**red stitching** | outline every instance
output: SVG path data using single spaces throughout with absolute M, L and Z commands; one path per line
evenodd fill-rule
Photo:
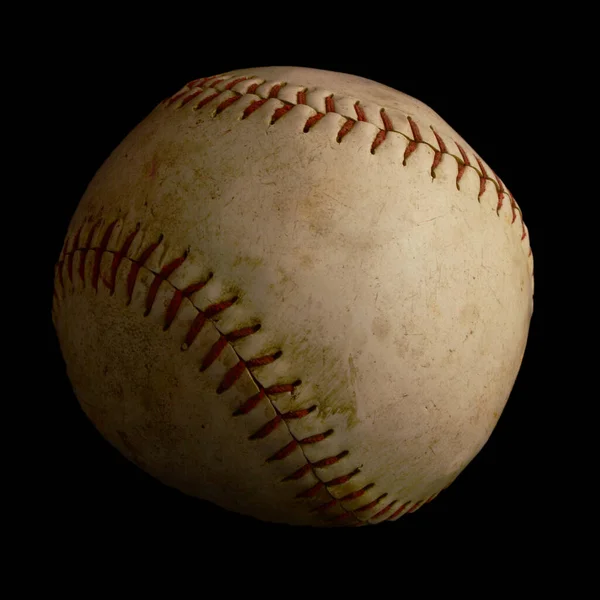
M 304 133 L 308 133 L 308 131 L 325 115 L 322 113 L 318 113 L 308 118 L 303 129 Z
M 146 309 L 144 315 L 147 316 L 150 314 L 156 295 L 161 284 L 184 262 L 188 254 L 186 251 L 180 258 L 176 259 L 162 268 L 160 272 L 156 274 L 149 288 L 146 300 Z
M 285 104 L 284 106 L 277 109 L 275 111 L 271 120 L 271 124 L 273 124 L 278 120 L 285 114 L 294 107 L 290 104 Z
M 459 187 L 459 183 L 465 171 L 467 166 L 471 166 L 468 156 L 463 148 L 457 142 L 456 145 L 463 159 L 463 163 L 458 162 L 458 172 L 456 180 L 457 189 Z
M 435 171 L 441 162 L 442 154 L 450 154 L 440 135 L 431 127 L 440 148 L 436 148 L 423 140 L 418 125 L 411 117 L 407 116 L 413 139 L 408 138 L 408 143 L 404 153 L 402 164 L 406 166 L 407 160 L 416 150 L 418 144 L 425 143 L 435 151 L 430 175 L 435 179 Z M 504 193 L 509 195 L 513 217 L 512 224 L 516 219 L 518 212 L 521 217 L 522 229 L 521 241 L 526 238 L 526 232 L 521 212 L 514 199 L 496 176 L 491 179 L 477 157 L 481 169 L 479 199 L 484 192 L 487 179 L 494 182 L 499 196 L 497 212 L 502 208 Z M 226 80 L 225 78 L 216 79 L 212 77 L 195 80 L 187 84 L 188 91 L 196 89 L 185 97 L 186 91 L 180 92 L 162 102 L 168 106 L 182 98 L 179 108 L 186 104 L 203 90 L 211 88 Z M 376 150 L 385 140 L 388 132 L 394 130 L 393 124 L 385 109 L 381 107 L 380 112 L 383 129 L 379 128 L 369 150 L 374 154 Z M 271 88 L 266 98 L 258 99 L 245 109 L 242 118 L 247 118 L 270 98 L 277 98 L 285 83 L 276 83 Z M 366 113 L 358 101 L 354 104 L 356 119 L 348 119 L 338 133 L 337 138 L 339 143 L 357 121 L 367 121 Z M 467 167 L 473 167 L 466 153 L 459 143 L 455 142 L 463 160 L 456 157 L 458 171 L 456 179 L 457 188 L 460 189 L 460 182 Z M 275 110 L 271 120 L 271 125 L 295 106 L 290 101 L 279 99 L 285 104 Z M 233 104 L 244 94 L 239 92 L 233 92 L 236 96 L 228 97 L 217 108 L 214 114 L 218 114 Z M 323 117 L 324 113 L 318 113 L 306 120 L 304 130 L 305 134 Z M 250 78 L 244 76 L 233 79 L 223 87 L 223 91 L 231 90 L 237 84 Z M 296 104 L 307 105 L 307 89 L 297 91 Z M 325 112 L 336 112 L 333 94 L 325 99 Z M 200 109 L 221 93 L 217 91 L 200 102 L 193 109 Z M 255 82 L 247 88 L 245 94 L 254 94 L 260 84 Z M 199 92 L 197 88 L 203 88 Z M 528 254 L 531 255 L 531 247 Z
M 283 422 L 282 416 L 278 414 L 277 416 L 269 421 L 253 434 L 249 436 L 249 439 L 252 440 L 262 439 L 267 436 L 280 426 L 279 425 Z
M 271 89 L 268 95 L 268 98 L 277 98 L 278 95 L 280 91 L 284 84 L 275 84 Z
M 165 323 L 163 329 L 165 331 L 169 328 L 175 317 L 184 298 L 189 298 L 196 292 L 203 288 L 213 275 L 210 273 L 206 281 L 190 285 L 183 290 L 176 290 L 166 312 L 165 319 Z
M 349 454 L 349 451 L 346 450 L 335 456 L 325 458 L 313 463 L 312 464 L 314 468 L 322 468 L 326 466 L 329 466 L 338 462 Z
M 352 129 L 355 123 L 356 122 L 350 119 L 347 119 L 343 126 L 340 129 L 337 136 L 336 140 L 339 144 L 340 143 L 345 135 Z
M 393 501 L 381 510 L 371 517 L 372 521 L 379 518 L 388 512 L 397 501 L 395 501 L 397 500 Z
M 215 91 L 214 93 L 208 96 L 199 102 L 194 108 L 195 110 L 199 110 L 210 102 L 215 98 L 220 95 L 220 91 Z
M 202 361 L 200 371 L 203 371 L 210 367 L 217 359 L 228 344 L 227 340 L 225 336 L 221 335 L 219 339 L 213 345 L 207 354 Z
M 154 250 L 159 246 L 163 239 L 163 235 L 161 234 L 157 242 L 150 244 L 142 254 L 138 260 L 139 261 L 132 262 L 129 274 L 127 280 L 128 306 L 131 302 L 134 288 L 138 273 L 140 269 L 150 257 Z
M 340 497 L 340 502 L 353 500 L 362 496 L 376 484 L 370 483 L 364 487 L 359 490 L 354 491 L 347 494 L 341 498 Z
M 357 116 L 357 120 L 366 122 L 367 121 L 366 116 L 364 110 L 360 105 L 358 101 L 354 104 L 354 106 Z
M 277 452 L 267 459 L 267 462 L 271 462 L 285 459 L 288 456 L 296 450 L 299 446 L 298 441 L 294 439 L 283 447 Z
M 295 498 L 311 498 L 316 496 L 326 485 L 322 482 L 318 482 L 317 484 L 308 489 L 303 491 L 296 494 Z
M 282 479 L 283 482 L 300 479 L 310 472 L 312 471 L 312 467 L 310 463 L 308 463 L 298 469 L 292 474 L 287 476 Z
M 248 117 L 259 108 L 268 101 L 266 100 L 268 99 L 260 99 L 255 101 L 246 108 L 243 113 L 242 119 L 246 119 Z
M 409 505 L 411 501 L 408 501 L 400 506 L 396 511 L 385 520 L 391 520 L 400 515 L 405 508 Z
M 384 130 L 379 130 L 373 142 L 370 150 L 371 154 L 375 154 L 375 151 L 378 146 L 385 140 L 386 136 L 386 131 Z
M 199 89 L 195 91 L 188 95 L 181 101 L 180 106 L 181 107 L 185 105 L 193 99 L 195 98 L 202 93 L 203 90 Z
M 71 281 L 75 251 L 81 253 L 79 274 L 85 285 L 85 259 L 89 250 L 94 250 L 96 254 L 92 271 L 92 284 L 97 290 L 101 261 L 118 221 L 108 225 L 98 248 L 92 248 L 92 241 L 100 220 L 91 227 L 84 247 L 80 248 L 81 227 L 76 234 L 69 252 L 69 236 L 65 240 L 55 275 L 64 290 L 63 269 L 65 265 Z M 117 271 L 124 257 L 132 263 L 126 281 L 128 304 L 132 301 L 134 287 L 140 270 L 163 240 L 162 234 L 144 250 L 138 260 L 127 257 L 128 252 L 140 228 L 140 223 L 125 239 L 121 249 L 113 252 L 109 281 L 103 280 L 113 295 L 115 288 Z M 246 370 L 272 362 L 281 356 L 281 350 L 277 352 L 245 361 L 241 359 L 226 372 L 217 389 L 217 393 L 222 393 L 231 387 Z M 211 366 L 227 345 L 254 333 L 261 327 L 257 324 L 221 334 L 202 361 L 201 371 Z M 198 313 L 186 333 L 182 349 L 188 348 L 202 328 L 205 322 L 231 306 L 238 300 L 234 298 L 211 305 Z M 155 272 L 145 299 L 145 315 L 150 313 L 160 287 L 188 257 L 187 252 Z M 264 389 L 255 379 L 260 391 L 246 400 L 232 415 L 239 416 L 247 414 L 271 394 L 292 393 L 301 382 L 276 384 Z M 304 418 L 316 409 L 316 405 L 281 414 L 272 402 L 277 415 L 252 435 L 249 439 L 262 439 L 288 420 Z M 184 298 L 188 298 L 203 287 L 212 276 L 210 272 L 206 281 L 191 284 L 181 291 L 168 281 L 175 291 L 165 314 L 164 330 L 171 325 Z M 304 445 L 319 443 L 334 433 L 333 428 L 324 432 L 291 441 L 267 459 L 267 462 L 282 460 Z M 310 472 L 329 466 L 349 455 L 346 450 L 312 463 L 305 457 L 307 463 L 284 478 L 283 481 L 299 480 Z M 357 518 L 354 513 L 369 511 L 389 495 L 384 493 L 373 500 L 353 510 L 349 510 L 329 521 L 355 520 L 359 525 L 386 514 L 397 501 L 393 501 L 365 522 Z M 344 484 L 361 471 L 357 468 L 347 474 L 325 481 L 319 480 L 317 484 L 297 494 L 297 498 L 309 498 L 330 487 Z M 329 501 L 312 510 L 322 512 L 338 504 L 360 498 L 376 485 L 370 483 L 360 489 Z M 391 121 L 382 108 L 381 117 L 385 128 L 372 144 L 376 147 L 385 139 L 385 132 L 392 129 Z M 519 208 L 495 174 L 500 201 L 504 193 L 508 193 L 513 211 L 513 223 Z M 261 99 L 252 103 L 243 114 L 247 117 L 267 100 Z M 338 140 L 349 131 L 356 121 L 348 119 L 338 134 Z M 422 142 L 418 126 L 409 118 L 415 139 L 413 143 Z M 321 112 L 308 119 L 304 129 L 307 130 L 322 117 Z M 224 110 L 241 96 L 237 94 L 219 105 Z M 408 512 L 414 512 L 424 503 L 433 500 L 435 494 L 427 500 L 417 501 Z M 397 517 L 411 502 L 406 502 L 387 519 Z M 485 179 L 489 179 L 481 161 L 477 159 L 482 172 L 481 177 L 483 189 Z M 447 152 L 444 142 L 434 130 L 441 152 Z M 463 167 L 469 165 L 468 157 L 462 148 L 457 145 L 464 161 Z M 325 101 L 328 111 L 335 109 L 332 96 Z M 306 101 L 305 92 L 298 92 L 298 100 Z M 365 115 L 356 104 L 359 121 Z M 290 110 L 292 106 L 278 113 L 278 118 Z M 405 158 L 412 152 L 409 142 Z M 214 95 L 201 102 L 199 106 L 213 99 Z M 278 91 L 271 90 L 270 97 L 276 97 Z M 527 233 L 523 222 L 523 239 Z M 216 86 L 222 79 L 211 83 Z M 55 298 L 60 298 L 54 289 Z
M 359 473 L 361 469 L 357 468 L 350 473 L 333 479 L 326 482 L 326 486 L 330 487 L 343 484 L 350 480 L 350 479 Z
M 135 230 L 130 233 L 125 240 L 121 250 L 116 252 L 113 258 L 111 269 L 110 282 L 109 287 L 111 295 L 113 295 L 115 291 L 116 279 L 117 270 L 124 256 L 126 256 L 133 241 L 140 229 L 141 226 L 139 222 L 136 226 Z M 93 279 L 97 284 L 100 268 L 101 254 L 99 249 L 96 254 L 96 259 L 93 274 Z M 109 227 L 111 234 L 118 221 L 114 221 Z
M 239 83 L 248 79 L 248 77 L 243 76 L 232 80 L 224 86 L 224 90 L 230 90 L 236 85 Z
M 442 154 L 448 153 L 446 146 L 444 142 L 437 132 L 432 128 L 432 130 L 437 141 L 439 146 L 439 150 L 435 150 L 433 163 L 431 170 L 432 177 L 436 178 L 435 177 L 435 170 L 441 161 Z
M 384 498 L 388 496 L 388 494 L 384 493 L 377 498 L 371 502 L 354 510 L 354 512 L 364 512 L 374 507 L 381 502 Z
M 237 95 L 229 98 L 224 101 L 218 105 L 216 109 L 215 114 L 219 114 L 224 110 L 233 104 L 241 98 L 241 96 Z
M 480 189 L 478 198 L 480 199 L 483 194 L 484 194 L 486 187 L 486 179 L 488 179 L 487 173 L 483 164 L 479 157 L 476 157 L 477 162 L 481 170 L 480 179 Z
M 81 249 L 81 254 L 80 258 L 79 271 L 80 278 L 85 288 L 85 267 L 88 250 L 92 246 L 92 242 L 95 232 L 99 225 L 101 221 L 97 221 L 91 228 L 84 248 Z

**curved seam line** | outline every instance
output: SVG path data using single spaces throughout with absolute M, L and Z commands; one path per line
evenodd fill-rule
M 356 515 L 354 511 L 346 508 L 341 501 L 332 494 L 325 481 L 321 479 L 312 465 L 305 453 L 301 443 L 293 434 L 286 420 L 282 419 L 291 438 L 298 443 L 298 447 L 302 453 L 307 465 L 309 465 L 313 474 L 318 482 L 322 483 L 329 496 L 339 504 L 341 508 L 361 523 L 369 523 L 369 521 L 361 519 Z M 66 257 L 82 251 L 100 251 L 114 255 L 119 251 L 104 249 L 100 247 L 95 247 L 85 248 L 81 247 L 76 249 L 72 249 L 64 253 L 64 258 L 57 262 L 57 268 L 62 268 L 66 261 Z M 131 262 L 137 264 L 142 268 L 147 270 L 155 276 L 159 276 L 159 274 L 137 260 L 126 255 L 121 258 L 127 259 Z M 259 388 L 265 389 L 265 387 L 244 363 L 244 367 L 252 379 Z M 277 416 L 282 414 L 268 394 L 264 393 Z M 211 317 L 205 319 L 211 323 L 220 336 L 225 336 Z M 227 343 L 239 359 L 245 362 L 243 358 L 239 355 L 235 348 L 228 339 Z M 161 278 L 177 291 L 182 291 L 167 278 Z M 185 297 L 198 312 L 203 312 L 189 297 Z M 63 286 L 63 290 L 66 295 L 66 290 Z M 102 277 L 99 278 L 105 283 Z

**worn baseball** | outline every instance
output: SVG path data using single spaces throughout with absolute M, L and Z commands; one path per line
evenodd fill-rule
M 71 221 L 56 269 L 52 315 L 69 377 L 82 408 L 104 437 L 130 460 L 166 484 L 230 510 L 267 521 L 316 526 L 355 525 L 393 521 L 427 503 L 451 483 L 486 443 L 509 397 L 524 354 L 533 304 L 533 265 L 528 234 L 518 204 L 501 180 L 467 143 L 432 110 L 414 98 L 361 77 L 306 68 L 274 67 L 241 70 L 194 80 L 159 105 L 125 138 L 92 179 Z

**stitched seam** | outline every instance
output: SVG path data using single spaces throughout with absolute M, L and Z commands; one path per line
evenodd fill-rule
M 521 210 L 511 193 L 506 189 L 497 175 L 492 171 L 493 177 L 488 174 L 479 157 L 474 153 L 479 169 L 471 163 L 466 152 L 459 143 L 453 140 L 461 156 L 449 152 L 441 135 L 431 125 L 430 128 L 439 144 L 437 148 L 422 138 L 418 125 L 411 117 L 407 116 L 413 137 L 395 129 L 391 120 L 384 107 L 379 110 L 382 124 L 368 120 L 359 102 L 355 102 L 356 120 L 335 111 L 334 94 L 326 99 L 326 113 L 332 112 L 346 119 L 337 136 L 338 144 L 358 121 L 368 122 L 380 130 L 372 142 L 371 153 L 374 154 L 378 146 L 384 142 L 387 132 L 393 132 L 401 135 L 410 142 L 405 151 L 402 165 L 406 166 L 408 157 L 416 150 L 417 144 L 424 144 L 432 149 L 434 154 L 430 175 L 435 179 L 435 168 L 440 164 L 442 154 L 450 155 L 457 161 L 458 171 L 456 181 L 457 188 L 460 189 L 460 180 L 468 166 L 478 174 L 480 181 L 479 202 L 489 180 L 494 186 L 499 199 L 495 208 L 498 216 L 507 196 L 512 212 L 511 225 L 515 223 L 518 213 L 521 224 L 521 242 L 528 236 Z M 168 107 L 179 101 L 177 108 L 181 108 L 208 89 L 215 92 L 202 100 L 193 108 L 198 109 L 203 107 L 211 101 L 223 94 L 228 94 L 227 98 L 216 107 L 212 116 L 219 114 L 243 96 L 254 93 L 259 86 L 255 83 L 243 93 L 231 89 L 243 81 L 255 78 L 251 76 L 240 76 L 231 79 L 222 91 L 214 88 L 225 81 L 227 77 L 212 76 L 198 79 L 186 84 L 187 91 L 182 91 L 164 100 L 161 104 Z M 260 85 L 271 87 L 268 96 L 256 101 L 245 109 L 243 118 L 246 118 L 271 98 L 276 98 L 285 106 L 275 110 L 271 122 L 273 124 L 294 106 L 305 104 L 318 113 L 309 119 L 304 129 L 305 134 L 324 114 L 315 107 L 306 103 L 306 90 L 297 93 L 297 103 L 277 97 L 285 84 L 263 81 Z M 533 254 L 529 247 L 528 258 Z
M 164 280 L 176 291 L 166 312 L 164 331 L 170 326 L 184 297 L 188 299 L 199 315 L 206 314 L 208 309 L 200 309 L 189 296 L 208 282 L 187 286 L 194 291 L 188 295 L 182 295 L 184 291 L 173 284 L 168 278 L 186 260 L 188 253 L 166 265 L 158 273 L 144 264 L 163 239 L 162 234 L 156 242 L 149 245 L 142 253 L 138 260 L 126 255 L 140 229 L 140 224 L 126 238 L 120 251 L 107 249 L 112 233 L 118 221 L 111 223 L 103 235 L 100 246 L 91 246 L 92 239 L 101 222 L 97 221 L 91 228 L 85 245 L 80 244 L 81 228 L 76 232 L 71 250 L 68 249 L 70 239 L 66 239 L 61 256 L 56 266 L 56 282 L 63 288 L 63 298 L 66 294 L 63 271 L 66 267 L 69 280 L 73 285 L 74 271 L 74 257 L 77 252 L 81 253 L 78 274 L 85 288 L 85 267 L 88 252 L 95 252 L 91 278 L 92 287 L 96 290 L 100 279 L 114 295 L 117 272 L 125 258 L 132 264 L 127 280 L 127 290 L 130 302 L 140 269 L 144 269 L 155 276 L 147 291 L 145 316 L 149 315 L 159 287 Z M 351 510 L 345 507 L 343 503 L 360 497 L 376 485 L 371 483 L 340 498 L 336 498 L 329 488 L 344 483 L 361 471 L 358 467 L 346 475 L 326 481 L 315 470 L 333 464 L 350 453 L 346 450 L 334 457 L 327 457 L 314 462 L 310 461 L 304 452 L 303 443 L 315 443 L 333 433 L 333 430 L 298 440 L 293 434 L 285 418 L 301 418 L 314 410 L 316 406 L 290 413 L 281 413 L 267 391 L 276 388 L 282 391 L 292 391 L 284 385 L 265 388 L 247 365 L 256 359 L 243 360 L 229 339 L 230 333 L 226 334 L 220 330 L 214 320 L 209 316 L 202 321 L 202 327 L 208 320 L 219 334 L 219 342 L 227 339 L 227 344 L 222 344 L 221 351 L 226 345 L 230 347 L 255 383 L 263 396 L 271 405 L 277 417 L 260 428 L 259 432 L 266 428 L 274 421 L 284 424 L 296 448 L 301 451 L 306 464 L 295 472 L 285 477 L 282 481 L 298 479 L 311 472 L 319 482 L 296 497 L 311 497 L 323 489 L 332 499 L 310 510 L 326 517 L 328 509 L 338 506 L 346 512 L 325 520 L 331 524 L 347 524 L 348 519 L 354 519 L 353 526 L 368 524 L 387 513 L 399 501 L 395 500 L 364 521 L 356 513 L 365 512 L 379 505 L 389 494 L 383 493 L 369 503 Z M 111 280 L 107 281 L 100 273 L 100 263 L 104 254 L 112 254 Z M 411 512 L 422 504 L 432 500 L 434 496 L 416 503 L 409 510 L 405 510 L 413 501 L 407 502 L 384 520 L 392 519 L 403 512 Z M 237 330 L 235 339 L 251 334 L 256 328 L 250 327 Z M 211 305 L 219 312 L 233 305 L 234 300 Z M 193 341 L 186 337 L 181 350 L 186 350 Z M 179 301 L 174 314 L 170 314 L 171 307 L 177 297 Z M 60 300 L 55 284 L 53 297 Z M 258 431 L 249 438 L 258 439 L 265 436 L 255 437 Z M 218 353 L 207 367 L 218 358 Z M 206 355 L 201 370 L 205 368 Z

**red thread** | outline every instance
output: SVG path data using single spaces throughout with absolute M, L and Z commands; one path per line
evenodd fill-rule
M 324 512 L 337 505 L 338 504 L 338 500 L 337 499 L 333 499 L 319 506 L 312 509 L 311 512 Z
M 365 113 L 363 109 L 357 101 L 354 105 L 355 110 L 357 115 L 357 120 L 366 122 L 367 121 Z
M 416 511 L 423 503 L 423 500 L 421 500 L 414 504 L 407 512 L 408 513 L 412 513 Z
M 248 79 L 248 78 L 243 76 L 235 79 L 229 82 L 224 86 L 224 90 L 230 90 L 236 85 L 239 83 Z
M 264 390 L 269 395 L 289 392 L 293 392 L 295 387 L 299 384 L 299 382 L 295 382 L 291 384 L 277 384 L 269 387 Z
M 492 171 L 494 177 L 498 185 L 497 190 L 498 198 L 498 202 L 496 210 L 497 214 L 498 214 L 503 204 L 503 202 L 505 191 L 504 187 L 501 181 L 498 177 L 495 172 Z
M 303 129 L 304 133 L 306 133 L 325 115 L 322 113 L 316 113 L 316 114 L 308 118 Z
M 180 92 L 169 99 L 167 101 L 167 105 L 169 106 L 174 103 L 179 99 L 184 96 L 187 92 L 187 90 Z
M 227 301 L 224 301 L 213 304 L 206 308 L 203 312 L 205 313 L 206 317 L 211 319 L 219 313 L 223 311 L 233 305 L 237 300 L 237 296 Z
M 372 154 L 374 154 L 377 147 L 385 140 L 386 136 L 386 131 L 384 130 L 379 130 L 371 146 L 370 150 Z
M 315 496 L 324 488 L 324 483 L 320 482 L 308 489 L 303 492 L 298 493 L 295 498 L 311 498 Z
M 238 416 L 245 415 L 252 411 L 262 400 L 266 398 L 266 395 L 263 388 L 258 393 L 246 400 L 239 408 L 234 411 L 233 416 Z
M 241 96 L 240 95 L 236 95 L 227 99 L 218 105 L 216 109 L 215 114 L 219 114 L 224 110 L 233 104 L 241 98 Z
M 241 360 L 228 371 L 223 378 L 217 389 L 217 394 L 220 394 L 226 391 L 233 386 L 242 375 L 246 368 L 245 362 Z
M 417 142 L 413 141 L 409 141 L 409 142 L 406 149 L 405 149 L 403 161 L 403 165 L 406 166 L 406 162 L 408 157 L 417 149 Z
M 185 349 L 189 348 L 195 339 L 206 322 L 206 318 L 205 314 L 200 310 L 197 316 L 196 316 L 189 329 L 186 335 L 182 348 Z
M 267 99 L 260 99 L 255 101 L 246 108 L 243 113 L 242 119 L 246 119 L 248 117 L 254 112 L 260 108 L 266 101 L 267 103 Z
M 215 98 L 220 95 L 220 92 L 216 91 L 216 92 L 208 96 L 199 102 L 193 109 L 198 110 L 202 108 L 210 102 Z
M 360 468 L 356 468 L 355 470 L 348 474 L 343 476 L 338 477 L 326 482 L 326 485 L 329 487 L 343 484 L 349 481 L 349 480 L 360 472 Z
M 301 409 L 299 410 L 286 412 L 281 415 L 284 420 L 292 420 L 302 418 L 306 416 L 312 412 L 317 408 L 316 405 L 314 405 L 306 409 Z
M 227 341 L 232 342 L 248 336 L 254 333 L 260 329 L 260 324 L 255 325 L 247 327 L 232 331 L 225 335 Z
M 246 92 L 248 94 L 254 94 L 258 87 L 259 87 L 259 83 L 252 83 L 248 88 Z
M 297 92 L 297 104 L 301 104 L 304 105 L 307 103 L 306 94 L 306 90 L 302 90 Z
M 164 266 L 158 274 L 156 274 L 149 288 L 146 300 L 146 309 L 144 315 L 145 316 L 149 315 L 159 288 L 163 281 L 167 280 L 177 268 L 181 266 L 187 257 L 187 251 L 182 256 L 174 260 L 170 263 Z
M 455 143 L 463 159 L 463 163 L 458 162 L 458 172 L 456 182 L 457 188 L 459 185 L 459 183 L 466 169 L 466 166 L 471 166 L 468 156 L 463 148 L 457 143 Z
M 437 141 L 439 146 L 440 151 L 443 153 L 448 153 L 445 143 L 439 134 L 432 128 L 432 130 Z
M 322 468 L 336 463 L 350 453 L 346 450 L 335 456 L 325 458 L 313 463 L 312 464 L 313 468 Z
M 271 363 L 282 355 L 281 350 L 272 355 L 268 355 L 251 359 L 246 361 L 246 365 L 249 369 L 261 366 Z
M 271 462 L 285 459 L 288 456 L 294 452 L 299 445 L 298 442 L 294 439 L 281 449 L 277 452 L 267 459 L 267 462 Z
M 277 98 L 277 97 L 282 86 L 281 84 L 275 84 L 271 89 L 268 95 L 268 98 Z
M 336 140 L 339 144 L 343 138 L 353 127 L 355 123 L 356 122 L 350 119 L 347 119 L 343 126 L 340 129 L 337 136 Z
M 371 519 L 375 519 L 379 518 L 388 512 L 396 502 L 396 500 L 395 500 L 389 504 L 373 516 L 372 515 Z
M 124 256 L 126 256 L 132 243 L 140 228 L 139 222 L 136 226 L 135 230 L 128 235 L 121 249 L 114 254 L 111 266 L 111 272 L 109 284 L 111 295 L 113 295 L 115 291 L 116 279 L 118 268 Z M 97 282 L 99 277 L 100 269 L 101 255 L 97 252 L 94 265 L 92 279 Z M 109 227 L 111 233 L 117 221 L 114 221 Z
M 325 97 L 325 101 L 326 113 L 331 112 L 336 112 L 335 109 L 334 97 L 332 95 L 326 98 Z
M 103 236 L 99 247 L 94 251 L 96 252 L 92 271 L 92 288 L 97 291 L 98 287 L 98 281 L 99 279 L 102 256 L 106 251 L 109 242 L 115 227 L 116 227 L 118 221 L 114 220 L 108 227 Z
M 101 221 L 97 221 L 92 227 L 89 232 L 87 240 L 83 248 L 81 248 L 80 262 L 79 265 L 79 273 L 82 283 L 85 288 L 85 266 L 87 254 L 92 245 L 93 238 L 95 231 Z
M 283 482 L 300 479 L 311 471 L 311 466 L 309 462 L 302 467 L 298 469 L 292 474 L 287 476 L 282 479 Z
M 323 433 L 314 435 L 313 436 L 309 436 L 298 441 L 301 444 L 311 444 L 319 442 L 329 437 L 333 432 L 333 428 Z
M 267 436 L 280 426 L 283 421 L 282 416 L 278 415 L 272 419 L 264 425 L 257 431 L 249 437 L 250 440 L 254 440 L 261 439 Z
M 408 115 L 407 119 L 411 128 L 412 133 L 413 135 L 414 141 L 421 143 L 423 142 L 423 139 L 420 133 L 418 126 L 414 120 L 409 116 Z
M 391 520 L 400 515 L 405 508 L 410 504 L 410 500 L 397 509 L 393 514 L 389 516 L 386 520 Z
M 285 105 L 275 110 L 275 111 L 271 120 L 271 124 L 273 124 L 290 110 L 294 107 L 290 104 L 285 104 Z
M 516 218 L 516 211 L 517 209 L 516 202 L 512 194 L 508 191 L 507 193 L 508 193 L 510 203 L 512 212 L 512 217 L 511 224 L 515 222 Z
M 386 112 L 384 108 L 383 107 L 380 111 L 380 115 L 384 126 L 385 131 L 391 131 L 395 128 L 393 128 L 393 124 L 390 117 L 389 116 Z
M 346 495 L 339 499 L 341 502 L 353 500 L 360 497 L 366 493 L 370 489 L 376 484 L 371 483 L 359 490 L 357 490 Z
M 486 185 L 486 180 L 488 177 L 487 173 L 484 166 L 483 165 L 482 161 L 477 157 L 476 158 L 477 162 L 482 172 L 480 175 L 480 184 L 479 199 L 484 194 Z
M 211 81 L 217 77 L 217 75 L 213 75 L 213 76 L 197 79 L 186 85 L 189 87 L 203 87 L 210 81 Z
M 159 237 L 158 241 L 150 245 L 142 254 L 138 262 L 133 260 L 127 281 L 128 304 L 130 304 L 133 296 L 133 291 L 138 273 L 140 269 L 150 257 L 154 250 L 159 246 L 163 239 L 162 233 Z
M 199 371 L 203 371 L 210 367 L 216 359 L 217 359 L 228 344 L 226 337 L 221 335 L 219 339 L 215 342 L 203 360 Z
M 184 98 L 183 99 L 180 104 L 180 108 L 184 106 L 192 100 L 202 93 L 203 90 L 199 89 L 189 94 Z
M 211 82 L 211 84 L 207 87 L 214 88 L 220 83 L 224 81 L 224 78 L 219 78 L 215 80 Z
M 355 512 L 363 512 L 369 510 L 381 502 L 384 498 L 388 496 L 388 494 L 384 493 L 376 499 L 369 503 L 359 508 L 355 509 L 354 513 Z
M 439 150 L 434 150 L 434 158 L 431 170 L 431 174 L 435 179 L 435 170 L 440 163 L 442 158 L 442 153 L 447 153 L 447 149 L 445 143 L 435 130 L 434 131 L 432 127 L 432 130 L 437 141 L 439 146 Z

